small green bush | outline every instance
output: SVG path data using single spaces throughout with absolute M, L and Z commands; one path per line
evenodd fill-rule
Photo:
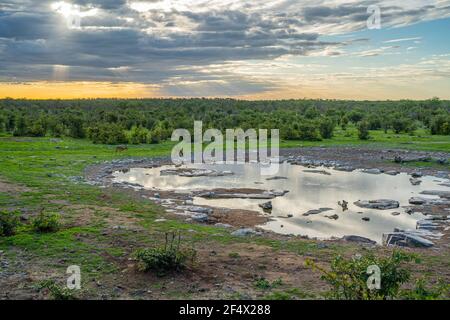
M 45 280 L 41 282 L 37 286 L 39 290 L 44 290 L 44 289 L 48 290 L 49 293 L 52 299 L 57 300 L 76 300 L 75 291 L 74 289 L 71 289 L 57 285 L 55 281 L 53 280 Z
M 425 278 L 420 278 L 416 280 L 415 287 L 411 290 L 403 290 L 401 294 L 402 298 L 409 300 L 441 300 L 446 299 L 447 301 L 450 297 L 450 284 L 447 283 L 441 280 L 434 286 L 429 286 L 427 287 L 426 283 Z
M 54 213 L 42 212 L 40 214 L 33 219 L 32 219 L 31 223 L 32 227 L 35 231 L 44 233 L 47 232 L 53 232 L 58 230 L 60 226 L 60 216 L 58 213 Z
M 263 290 L 267 290 L 270 289 L 283 285 L 283 282 L 281 278 L 279 278 L 273 281 L 272 283 L 266 279 L 262 277 L 256 280 L 254 284 L 255 286 L 256 287 Z
M 331 298 L 335 299 L 356 300 L 365 300 L 394 299 L 399 298 L 401 293 L 400 289 L 401 285 L 408 282 L 410 278 L 410 271 L 402 267 L 403 263 L 414 260 L 419 261 L 415 255 L 398 251 L 394 251 L 390 257 L 377 257 L 371 253 L 365 255 L 358 258 L 354 257 L 350 259 L 346 259 L 338 255 L 331 263 L 331 270 L 326 270 L 308 259 L 306 264 L 314 269 L 319 270 L 322 274 L 321 278 L 327 282 L 332 288 L 327 295 Z M 369 289 L 367 285 L 367 281 L 370 275 L 367 272 L 368 267 L 374 265 L 379 266 L 381 273 L 381 285 L 380 289 Z
M 193 249 L 187 249 L 181 248 L 181 234 L 167 233 L 166 238 L 165 245 L 161 247 L 141 249 L 135 252 L 135 257 L 138 261 L 138 269 L 142 271 L 155 270 L 161 275 L 169 271 L 176 271 L 178 272 L 186 268 L 189 261 L 194 262 L 196 255 L 196 251 Z
M 19 217 L 17 212 L 1 211 L 0 212 L 0 236 L 9 236 L 14 235 L 15 231 L 19 224 Z
M 240 258 L 240 254 L 236 252 L 232 252 L 227 255 L 231 258 L 235 259 Z

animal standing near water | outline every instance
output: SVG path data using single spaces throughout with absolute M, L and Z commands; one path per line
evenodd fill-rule
M 344 200 L 341 202 L 340 200 L 338 203 L 339 206 L 341 206 L 343 211 L 349 210 L 348 209 L 348 202 Z
M 120 145 L 116 147 L 115 152 L 118 153 L 123 152 L 128 150 L 128 147 L 125 145 Z

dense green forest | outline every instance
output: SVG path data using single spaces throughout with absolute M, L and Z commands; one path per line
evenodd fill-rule
M 132 144 L 149 143 L 157 143 L 170 138 L 172 131 L 177 128 L 185 128 L 192 131 L 194 120 L 202 120 L 204 129 L 215 128 L 222 130 L 230 128 L 280 129 L 281 138 L 285 140 L 305 140 L 312 141 L 331 138 L 337 125 L 344 130 L 350 125 L 357 127 L 359 139 L 369 139 L 369 130 L 391 130 L 396 133 L 413 133 L 418 129 L 425 129 L 431 134 L 450 135 L 450 101 L 443 101 L 435 98 L 423 101 L 363 101 L 317 100 L 249 101 L 226 99 L 152 99 L 130 100 L 108 99 L 64 100 L 28 100 L 6 99 L 0 100 L 0 134 L 10 134 L 16 136 L 39 136 L 87 138 L 95 143 L 116 144 L 128 143 Z

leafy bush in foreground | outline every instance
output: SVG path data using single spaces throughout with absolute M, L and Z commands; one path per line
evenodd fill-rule
M 138 250 L 135 254 L 135 256 L 138 261 L 138 268 L 142 271 L 154 270 L 160 273 L 163 273 L 167 271 L 180 271 L 187 267 L 187 261 L 194 261 L 196 253 L 194 249 L 185 249 L 181 248 L 181 235 L 173 233 L 166 233 L 165 242 L 164 246 L 153 248 L 149 248 Z
M 195 259 L 196 253 L 194 249 L 185 249 L 181 248 L 181 235 L 173 233 L 166 233 L 165 241 L 165 245 L 161 247 L 141 249 L 135 253 L 135 257 L 138 261 L 138 268 L 142 271 L 154 270 L 161 274 L 163 274 L 168 271 L 181 271 L 187 267 L 187 262 L 189 261 L 193 262 Z
M 402 267 L 404 262 L 419 261 L 415 255 L 394 251 L 390 257 L 377 257 L 371 253 L 365 255 L 358 258 L 354 257 L 348 260 L 338 255 L 332 262 L 330 271 L 326 270 L 308 259 L 306 263 L 314 269 L 319 270 L 322 274 L 321 278 L 327 282 L 332 288 L 328 295 L 331 298 L 335 299 L 358 300 L 387 299 L 393 299 L 402 297 L 400 287 L 409 281 L 410 277 L 410 271 Z M 367 283 L 370 275 L 367 273 L 368 267 L 374 265 L 379 266 L 381 273 L 381 284 L 380 289 L 369 289 Z
M 52 299 L 57 300 L 75 300 L 77 299 L 74 294 L 74 290 L 66 287 L 58 286 L 55 281 L 51 280 L 45 280 L 41 282 L 37 286 L 39 290 L 44 290 L 44 289 L 48 290 L 49 293 Z
M 17 212 L 1 211 L 0 212 L 0 236 L 10 236 L 14 234 L 16 229 L 19 224 L 19 218 Z
M 56 213 L 54 213 L 40 212 L 38 216 L 33 219 L 31 223 L 34 230 L 38 232 L 53 232 L 58 230 L 60 226 L 60 215 Z

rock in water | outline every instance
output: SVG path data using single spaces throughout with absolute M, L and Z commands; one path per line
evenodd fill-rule
M 431 190 L 424 190 L 426 191 L 422 191 L 421 194 L 428 195 L 433 195 L 438 196 L 442 198 L 446 198 L 450 199 L 450 191 Z
M 414 178 L 419 178 L 423 176 L 423 173 L 419 171 L 415 171 L 411 173 L 411 176 Z
M 421 205 L 426 203 L 427 201 L 426 199 L 418 197 L 413 197 L 409 199 L 409 204 L 417 205 Z
M 310 210 L 303 214 L 303 216 L 307 216 L 312 215 L 319 214 L 323 212 L 333 210 L 332 208 L 318 208 L 320 209 L 316 209 Z
M 387 171 L 384 173 L 390 175 L 394 176 L 399 174 L 399 172 L 395 170 L 390 170 L 388 171 Z
M 272 209 L 272 203 L 273 202 L 269 201 L 261 204 L 259 204 L 259 208 L 260 207 L 265 211 L 271 211 Z
M 275 177 L 271 177 L 266 179 L 267 181 L 276 180 L 284 180 L 288 179 L 287 177 L 279 176 L 273 176 Z
M 303 172 L 310 173 L 315 173 L 325 175 L 331 175 L 331 173 L 328 173 L 330 172 L 324 170 L 320 170 L 306 169 L 307 170 L 303 170 Z
M 370 168 L 372 169 L 363 169 L 362 172 L 370 174 L 381 174 L 383 171 L 379 169 L 375 168 Z
M 384 199 L 380 199 L 376 200 L 359 200 L 353 203 L 357 206 L 364 208 L 374 209 L 385 210 L 390 209 L 394 209 L 399 207 L 399 202 L 394 200 Z
M 420 185 L 422 181 L 416 178 L 411 178 L 409 179 L 411 184 L 415 186 L 418 185 Z

